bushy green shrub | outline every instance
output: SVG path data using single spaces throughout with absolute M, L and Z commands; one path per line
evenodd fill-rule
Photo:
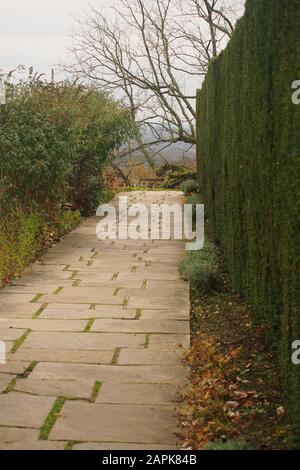
M 197 184 L 195 180 L 189 179 L 187 180 L 182 182 L 180 186 L 181 191 L 186 195 L 190 194 L 196 191 L 197 189 Z
M 221 441 L 217 441 L 211 442 L 206 445 L 203 450 L 212 451 L 210 450 L 217 451 L 233 451 L 235 450 L 240 451 L 247 450 L 251 450 L 250 446 L 246 443 L 243 441 L 233 440 L 229 440 L 225 442 Z
M 44 210 L 48 215 L 53 214 L 66 203 L 71 204 L 72 208 L 84 214 L 88 214 L 95 210 L 100 199 L 102 185 L 102 169 L 109 153 L 123 142 L 133 129 L 133 124 L 129 114 L 120 104 L 107 97 L 104 92 L 94 89 L 90 89 L 68 82 L 49 84 L 36 79 L 27 82 L 8 86 L 6 106 L 1 109 L 0 140 L 0 204 L 10 206 L 12 201 L 19 203 L 22 207 L 34 206 Z
M 300 106 L 292 103 L 292 83 L 299 78 L 300 68 L 299 28 L 300 20 L 300 0 L 247 0 L 245 16 L 238 23 L 234 34 L 227 48 L 211 63 L 202 90 L 198 92 L 197 105 L 197 150 L 198 172 L 201 189 L 211 226 L 224 254 L 227 269 L 231 276 L 234 289 L 242 293 L 252 307 L 257 320 L 265 324 L 265 329 L 278 354 L 283 387 L 294 423 L 295 432 L 300 446 L 300 367 L 291 362 L 291 344 L 300 336 L 300 245 L 299 241 L 300 209 Z
M 179 271 L 183 277 L 185 279 L 189 281 L 198 289 L 203 293 L 207 293 L 213 290 L 217 285 L 219 277 L 219 259 L 214 245 L 210 241 L 205 241 L 204 247 L 198 251 L 190 251 L 182 262 L 179 267 Z

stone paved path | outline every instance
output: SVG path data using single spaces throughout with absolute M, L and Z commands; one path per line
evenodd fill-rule
M 15 284 L 0 291 L 0 339 L 5 341 L 8 353 L 6 365 L 0 365 L 0 449 L 167 449 L 176 449 L 176 404 L 178 387 L 186 383 L 188 374 L 180 362 L 185 349 L 189 344 L 189 285 L 180 278 L 177 267 L 184 254 L 184 243 L 180 241 L 98 241 L 94 232 L 98 219 L 92 217 L 51 249 L 43 259 L 30 267 Z M 156 203 L 181 201 L 181 192 L 135 192 L 126 194 L 131 202 Z

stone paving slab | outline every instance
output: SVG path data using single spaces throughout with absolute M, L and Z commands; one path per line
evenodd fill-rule
M 152 270 L 148 268 L 138 268 L 136 272 L 120 272 L 118 276 L 118 281 L 120 282 L 124 280 L 147 280 L 170 281 L 180 281 L 181 279 L 180 275 L 179 275 L 178 271 L 168 271 L 161 272 L 161 270 Z
M 163 333 L 170 334 L 174 333 L 179 334 L 189 334 L 189 322 L 180 321 L 174 320 L 162 320 L 158 319 L 154 322 L 153 320 L 142 319 L 131 321 L 133 320 L 121 320 L 99 319 L 94 322 L 92 326 L 91 331 L 96 332 L 112 332 L 135 333 L 145 333 L 149 334 L 154 333 Z
M 31 429 L 8 427 L 0 427 L 0 450 L 63 450 L 66 443 L 62 442 L 46 441 L 39 441 L 39 433 L 36 429 Z
M 64 304 L 60 304 L 60 308 L 52 308 L 53 304 L 46 308 L 45 308 L 41 314 L 40 318 L 49 319 L 65 319 L 69 320 L 80 319 L 100 318 L 107 319 L 135 319 L 137 314 L 136 309 L 124 309 L 123 306 L 107 305 L 108 306 L 96 305 L 91 310 L 89 305 L 80 305 L 84 308 L 77 308 L 77 306 L 73 308 L 63 308 Z
M 11 331 L 11 337 L 6 339 L 16 339 L 24 333 L 26 329 L 30 329 L 33 331 L 45 331 L 49 332 L 56 331 L 60 332 L 67 331 L 75 332 L 76 331 L 81 332 L 85 329 L 87 322 L 86 320 L 58 320 L 36 319 L 6 319 L 0 318 L 0 337 L 6 338 L 2 335 L 2 331 Z M 3 330 L 3 328 L 10 329 L 8 330 Z
M 11 356 L 8 355 L 6 364 L 0 364 L 0 373 L 17 374 L 23 374 L 29 366 L 31 362 L 20 360 L 14 357 L 14 354 L 9 353 L 10 355 Z M 12 359 L 10 360 L 9 361 L 9 356 Z
M 30 318 L 36 313 L 40 306 L 34 303 L 29 303 L 19 304 L 9 303 L 11 304 L 4 303 L 6 304 L 0 304 L 0 318 Z
M 172 384 L 135 384 L 127 383 L 123 384 L 117 383 L 104 383 L 96 400 L 96 403 L 130 404 L 136 404 L 149 405 L 158 404 L 173 405 L 177 398 L 176 390 Z
M 56 397 L 60 396 L 70 398 L 83 398 L 90 399 L 92 395 L 93 388 L 95 381 L 91 380 L 86 380 L 82 381 L 78 380 L 36 380 L 29 378 L 26 379 L 18 380 L 15 386 L 14 385 L 14 390 L 29 393 L 35 395 L 47 396 Z
M 182 351 L 178 351 L 178 349 L 171 348 L 169 349 L 160 349 L 156 350 L 147 348 L 143 350 L 129 349 L 121 349 L 120 354 L 118 360 L 119 365 L 146 365 L 165 364 L 163 365 L 172 364 L 179 364 L 182 357 Z
M 88 442 L 81 444 L 75 444 L 72 450 L 92 450 L 96 451 L 109 450 L 175 450 L 176 448 L 175 444 L 168 445 L 154 444 L 156 445 L 146 444 L 124 443 L 102 443 Z
M 49 295 L 43 296 L 40 300 L 40 302 L 45 303 L 51 302 L 62 303 L 76 302 L 77 303 L 95 303 L 112 305 L 114 304 L 121 305 L 124 299 L 114 296 L 115 289 L 111 288 L 75 287 L 64 287 L 58 294 L 54 295 Z
M 12 380 L 12 376 L 10 374 L 4 373 L 0 373 L 0 393 L 2 393 L 6 388 L 11 381 Z
M 155 349 L 157 350 L 167 348 L 188 348 L 190 344 L 190 336 L 181 334 L 168 334 L 170 335 L 154 334 L 156 335 L 151 335 L 149 341 L 149 346 L 148 344 L 149 349 Z
M 130 296 L 127 304 L 128 308 L 144 309 L 173 310 L 177 308 L 182 309 L 182 308 L 189 309 L 189 300 L 181 297 L 178 298 L 174 297 L 141 297 Z
M 13 309 L 16 304 L 20 303 L 24 304 L 32 301 L 34 296 L 33 297 L 32 293 L 28 294 L 20 294 L 16 293 L 14 294 L 10 292 L 5 292 L 5 288 L 3 288 L 1 293 L 0 294 L 0 312 L 4 312 L 6 308 L 10 306 L 11 306 Z
M 44 363 L 40 362 L 34 369 L 30 375 L 31 379 L 54 380 L 72 380 L 75 376 L 80 380 L 88 379 L 92 378 L 94 381 L 117 383 L 161 383 L 182 384 L 186 383 L 188 375 L 186 368 L 179 365 L 138 365 L 134 366 L 118 365 L 73 364 L 71 363 Z
M 24 329 L 13 329 L 8 326 L 7 327 L 7 323 L 4 323 L 6 327 L 3 327 L 3 324 L 0 323 L 0 337 L 2 341 L 13 341 L 18 339 L 24 334 L 26 330 Z
M 12 392 L 7 394 L 0 394 L 0 426 L 11 426 L 33 428 L 40 428 L 43 424 L 46 418 L 52 409 L 55 399 L 52 397 L 42 397 L 23 394 L 23 393 Z
M 82 441 L 86 440 L 95 441 L 117 442 L 121 441 L 138 443 L 163 444 L 175 444 L 174 427 L 175 412 L 172 407 L 168 408 L 160 406 L 144 405 L 135 405 L 93 404 L 74 402 L 67 402 L 61 412 L 60 418 L 56 423 L 50 435 L 50 440 L 69 440 Z
M 183 241 L 173 240 L 97 240 L 94 229 L 100 218 L 92 217 L 79 226 L 46 254 L 43 259 L 26 269 L 22 276 L 0 292 L 0 340 L 5 340 L 7 351 L 7 363 L 0 366 L 0 450 L 18 449 L 63 450 L 68 441 L 81 441 L 72 448 L 96 450 L 123 449 L 176 450 L 176 426 L 177 390 L 189 382 L 189 370 L 181 364 L 184 352 L 189 345 L 189 285 L 181 279 L 177 266 L 185 254 Z M 182 194 L 174 191 L 124 193 L 131 202 L 142 202 L 149 207 L 151 203 L 182 202 Z M 47 440 L 40 440 L 40 430 L 59 398 L 62 407 Z M 117 208 L 118 202 L 116 198 L 113 203 Z
M 142 309 L 141 312 L 141 319 L 154 320 L 158 320 L 162 319 L 167 320 L 178 320 L 189 321 L 190 317 L 189 312 L 187 312 L 185 308 L 181 308 L 183 309 L 165 310 L 156 310 Z
M 139 347 L 143 348 L 145 343 L 145 334 L 126 334 L 104 333 L 88 333 L 42 332 L 33 331 L 33 332 L 29 334 L 21 346 L 20 351 L 23 347 L 34 349 L 51 349 L 55 350 L 59 349 L 72 350 L 80 350 L 103 351 L 110 349 L 112 346 L 122 348 L 131 347 L 135 348 Z
M 167 297 L 171 301 L 169 302 L 173 302 L 172 298 L 177 301 L 178 290 L 174 289 L 165 288 L 162 282 L 160 289 L 150 289 L 146 287 L 145 289 L 137 288 L 119 288 L 117 295 L 119 297 L 133 299 L 141 298 L 150 300 L 154 299 L 155 302 L 162 302 L 162 305 Z M 189 300 L 189 290 L 181 290 L 181 295 L 180 299 L 181 301 L 185 300 L 188 304 Z
M 34 362 L 54 362 L 92 364 L 111 364 L 115 350 L 103 350 L 99 351 L 87 350 L 80 350 L 42 349 L 28 349 L 23 347 L 16 352 L 16 353 L 8 355 L 7 360 L 20 360 Z

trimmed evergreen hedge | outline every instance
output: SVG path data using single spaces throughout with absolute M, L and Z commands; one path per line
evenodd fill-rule
M 198 92 L 197 105 L 198 120 L 197 133 L 198 145 L 197 154 L 200 191 L 206 203 L 206 211 L 216 238 L 220 242 L 235 289 L 243 294 L 254 310 L 257 320 L 265 324 L 267 333 L 277 350 L 284 389 L 294 423 L 295 434 L 299 446 L 300 438 L 300 366 L 293 365 L 291 359 L 293 340 L 300 340 L 300 121 L 300 106 L 292 103 L 292 83 L 300 78 L 300 0 L 247 0 L 245 16 L 238 22 L 236 31 L 228 46 L 211 64 L 202 89 Z

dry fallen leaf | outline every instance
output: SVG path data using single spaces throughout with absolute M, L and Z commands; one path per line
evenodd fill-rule
M 244 399 L 248 397 L 248 393 L 246 392 L 238 391 L 234 391 L 233 393 L 236 397 L 240 399 Z
M 286 412 L 285 408 L 283 406 L 279 406 L 281 407 L 278 407 L 276 411 L 278 416 L 285 416 Z

